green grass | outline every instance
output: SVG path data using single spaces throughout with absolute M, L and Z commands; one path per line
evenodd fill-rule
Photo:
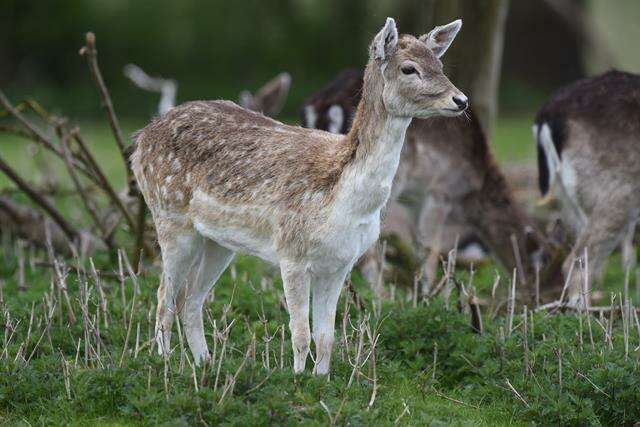
M 535 144 L 532 138 L 531 127 L 533 123 L 534 113 L 528 115 L 508 116 L 501 117 L 496 126 L 491 144 L 493 150 L 499 162 L 503 164 L 510 162 L 521 162 L 523 161 L 534 162 L 536 153 L 535 148 Z
M 203 420 L 210 425 L 322 424 L 328 424 L 327 407 L 339 424 L 366 425 L 392 425 L 399 416 L 402 425 L 515 425 L 531 422 L 569 424 L 615 424 L 632 422 L 640 417 L 638 353 L 632 350 L 640 343 L 635 332 L 631 334 L 629 357 L 624 357 L 624 340 L 618 319 L 613 329 L 613 350 L 604 345 L 602 330 L 591 317 L 594 347 L 590 345 L 586 318 L 567 316 L 536 315 L 529 319 L 527 336 L 529 368 L 525 368 L 523 317 L 515 316 L 513 332 L 509 334 L 504 315 L 493 321 L 485 315 L 485 333 L 481 336 L 471 331 L 468 315 L 447 307 L 439 300 L 418 304 L 416 309 L 404 300 L 406 293 L 399 289 L 396 301 L 385 301 L 377 316 L 370 290 L 355 274 L 353 278 L 355 291 L 364 303 L 362 310 L 350 303 L 347 330 L 348 351 L 344 348 L 341 330 L 345 301 L 351 294 L 344 291 L 339 304 L 338 331 L 330 381 L 308 374 L 294 376 L 288 331 L 283 342 L 280 330 L 288 323 L 278 272 L 251 258 L 239 257 L 232 271 L 225 273 L 215 290 L 215 298 L 206 304 L 206 328 L 211 349 L 216 344 L 218 361 L 223 343 L 219 331 L 233 321 L 217 387 L 215 381 L 218 364 L 195 369 L 196 378 L 174 327 L 174 351 L 167 363 L 146 346 L 136 356 L 133 349 L 147 341 L 152 331 L 157 268 L 139 276 L 139 290 L 132 308 L 135 287 L 129 276 L 125 282 L 126 302 L 122 304 L 119 279 L 108 275 L 116 266 L 107 256 L 96 259 L 107 306 L 107 327 L 101 307 L 102 300 L 94 279 L 72 269 L 66 280 L 75 322 L 69 321 L 69 309 L 57 286 L 50 285 L 54 275 L 51 269 L 26 267 L 26 290 L 18 290 L 18 263 L 10 247 L 3 256 L 0 273 L 3 280 L 0 327 L 6 334 L 0 352 L 0 421 L 10 424 L 157 424 L 195 424 Z M 353 370 L 344 355 L 355 359 L 358 323 L 362 322 L 381 335 L 376 350 L 377 397 L 367 410 L 373 391 L 373 363 L 371 357 L 363 364 L 360 377 L 347 387 Z M 248 347 L 253 349 L 237 376 L 233 390 L 221 401 L 226 378 L 238 371 Z M 133 330 L 120 366 L 129 321 Z M 526 404 L 505 386 L 507 379 L 521 394 Z M 265 327 L 270 340 L 268 369 L 266 365 Z M 370 339 L 364 336 L 364 354 L 371 349 Z M 562 388 L 559 381 L 558 362 L 564 371 Z M 32 306 L 34 310 L 32 333 L 28 333 Z M 93 333 L 92 325 L 99 325 L 99 341 Z M 34 256 L 40 260 L 47 256 L 37 251 Z M 83 306 L 89 317 L 81 316 Z
M 381 308 L 356 272 L 353 276 L 354 290 L 364 303 L 361 309 L 349 304 L 346 340 L 349 348 L 345 348 L 341 329 L 346 299 L 352 301 L 351 293 L 343 292 L 340 301 L 331 379 L 293 374 L 289 334 L 280 335 L 288 321 L 278 271 L 252 258 L 238 257 L 233 269 L 224 274 L 215 290 L 215 298 L 207 303 L 205 327 L 211 350 L 215 345 L 218 362 L 222 346 L 221 329 L 232 322 L 223 363 L 195 369 L 196 381 L 184 346 L 174 328 L 174 352 L 166 363 L 146 343 L 153 327 L 158 267 L 150 265 L 140 277 L 135 306 L 131 307 L 135 289 L 130 276 L 124 282 L 126 300 L 123 306 L 115 256 L 99 253 L 94 261 L 100 272 L 104 301 L 84 259 L 81 269 L 70 268 L 66 277 L 70 305 L 66 301 L 46 254 L 37 250 L 25 256 L 25 289 L 19 290 L 19 264 L 14 244 L 5 240 L 0 249 L 0 423 L 14 425 L 157 425 L 207 425 L 330 424 L 328 410 L 337 424 L 366 425 L 421 425 L 628 424 L 640 420 L 639 335 L 630 327 L 627 347 L 619 313 L 614 319 L 610 346 L 595 319 L 572 315 L 550 316 L 540 313 L 528 319 L 526 335 L 520 306 L 509 333 L 504 309 L 496 319 L 489 319 L 487 306 L 483 306 L 485 333 L 479 336 L 470 329 L 469 314 L 456 310 L 455 291 L 449 309 L 442 300 L 422 302 L 413 308 L 406 289 L 398 289 L 395 301 L 384 301 Z M 532 159 L 534 147 L 530 137 L 530 116 L 500 119 L 492 145 L 500 162 Z M 22 140 L 1 136 L 0 155 L 36 182 L 41 179 L 43 165 L 64 176 L 62 164 L 35 159 Z M 122 165 L 107 127 L 87 122 L 82 130 L 109 176 L 122 177 Z M 353 370 L 346 357 L 354 360 L 358 338 L 357 326 L 362 322 L 373 331 L 380 330 L 380 339 L 376 347 L 376 399 L 368 408 L 374 390 L 372 357 L 367 358 L 358 377 L 348 386 Z M 489 263 L 478 268 L 473 281 L 480 295 L 487 299 L 497 266 Z M 602 288 L 620 293 L 624 277 L 617 254 L 611 261 Z M 237 371 L 235 385 L 222 400 L 224 385 Z M 506 274 L 504 278 L 497 299 L 506 298 Z M 124 122 L 125 133 L 145 124 Z M 469 273 L 460 269 L 458 279 L 468 284 Z M 68 212 L 78 200 L 71 199 L 62 206 Z M 363 337 L 365 353 L 372 349 L 368 336 Z M 522 400 L 507 386 L 506 380 L 520 393 Z M 5 178 L 0 176 L 0 188 L 8 187 Z M 267 353 L 265 329 L 271 339 Z M 253 349 L 243 366 L 247 347 Z M 101 305 L 107 304 L 106 324 Z M 126 340 L 129 321 L 133 332 Z M 70 321 L 70 306 L 77 319 Z M 608 318 L 598 319 L 606 328 Z M 142 349 L 135 355 L 136 341 Z M 594 344 L 589 339 L 589 323 Z

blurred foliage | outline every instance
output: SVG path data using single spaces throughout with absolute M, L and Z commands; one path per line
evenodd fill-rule
M 387 16 L 395 16 L 400 32 L 423 34 L 432 26 L 434 0 L 248 0 L 231 2 L 222 0 L 140 1 L 112 0 L 59 0 L 55 1 L 3 0 L 0 16 L 0 85 L 13 99 L 36 98 L 49 108 L 56 108 L 74 117 L 99 115 L 97 96 L 84 62 L 77 52 L 87 31 L 96 32 L 100 63 L 119 115 L 146 118 L 155 113 L 158 96 L 135 88 L 122 74 L 122 67 L 129 62 L 137 63 L 150 74 L 173 78 L 179 82 L 178 101 L 221 98 L 236 99 L 242 89 L 255 90 L 280 71 L 289 71 L 293 77 L 293 86 L 283 116 L 293 117 L 304 99 L 345 67 L 362 66 L 366 61 L 368 44 Z M 501 96 L 505 111 L 529 111 L 536 108 L 550 91 L 584 75 L 582 47 L 570 27 L 543 2 L 512 2 L 507 23 Z M 612 22 L 626 22 L 621 12 L 604 14 L 604 7 L 593 7 L 608 42 L 615 45 L 617 54 L 626 58 L 625 64 L 633 64 L 638 51 L 619 41 L 635 40 L 628 25 L 614 26 Z M 630 16 L 640 13 L 640 5 L 633 6 L 628 0 L 622 10 Z M 444 64 L 450 69 L 461 66 L 451 57 Z M 582 4 L 596 4 L 605 0 L 593 0 Z M 462 13 L 462 20 L 473 18 Z
M 218 0 L 208 1 L 104 1 L 70 0 L 47 2 L 5 0 L 0 18 L 0 56 L 3 65 L 0 74 L 0 85 L 10 84 L 10 92 L 14 97 L 30 96 L 47 101 L 55 99 L 56 106 L 70 113 L 89 113 L 95 110 L 96 99 L 84 61 L 77 54 L 85 32 L 90 30 L 96 32 L 100 63 L 119 112 L 125 114 L 147 115 L 154 112 L 157 96 L 137 91 L 122 75 L 122 66 L 132 61 L 151 73 L 173 78 L 179 82 L 178 100 L 209 98 L 236 98 L 241 89 L 254 90 L 279 71 L 289 71 L 294 77 L 294 88 L 287 113 L 291 114 L 307 94 L 331 78 L 342 67 L 362 65 L 366 59 L 369 38 L 385 20 L 387 0 L 373 5 L 363 0 L 337 1 L 284 0 L 231 2 Z

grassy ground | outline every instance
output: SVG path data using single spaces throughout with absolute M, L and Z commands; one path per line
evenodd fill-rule
M 630 424 L 640 419 L 640 377 L 639 366 L 640 326 L 633 317 L 571 315 L 549 316 L 516 307 L 513 317 L 506 313 L 507 281 L 505 274 L 494 301 L 488 297 L 497 265 L 485 265 L 474 272 L 473 285 L 486 302 L 482 307 L 483 335 L 472 331 L 466 299 L 458 306 L 455 290 L 449 300 L 411 301 L 410 290 L 398 289 L 393 300 L 377 301 L 355 272 L 352 287 L 343 291 L 339 306 L 331 381 L 306 374 L 294 377 L 285 306 L 278 272 L 254 259 L 240 256 L 216 287 L 214 296 L 206 305 L 205 328 L 214 359 L 210 365 L 193 368 L 179 329 L 174 329 L 174 350 L 168 361 L 156 355 L 151 342 L 159 269 L 152 264 L 138 276 L 126 270 L 114 255 L 100 254 L 94 261 L 97 272 L 94 276 L 88 260 L 63 260 L 56 272 L 50 255 L 43 251 L 20 250 L 13 242 L 3 241 L 0 253 L 0 423 L 32 425 L 71 424 L 79 425 L 170 424 L 239 425 L 256 424 L 449 425 L 574 424 Z M 532 159 L 529 117 L 500 119 L 493 145 L 501 162 Z M 118 176 L 121 167 L 106 128 L 90 124 L 82 128 L 107 172 Z M 33 180 L 47 167 L 59 170 L 55 164 L 35 162 L 17 139 L 0 139 L 0 154 L 21 170 L 33 171 Z M 605 280 L 605 289 L 621 292 L 624 279 L 619 260 L 613 259 Z M 469 287 L 469 272 L 460 269 L 456 276 Z M 125 131 L 132 131 L 143 123 L 125 123 Z M 495 317 L 490 309 L 503 304 Z M 7 184 L 0 176 L 0 189 Z
M 470 327 L 469 315 L 456 309 L 455 292 L 448 308 L 442 300 L 418 302 L 415 307 L 404 290 L 397 290 L 395 300 L 378 303 L 358 277 L 354 276 L 353 293 L 345 289 L 339 303 L 338 332 L 331 379 L 292 374 L 290 342 L 285 326 L 287 321 L 281 286 L 276 272 L 253 259 L 241 257 L 217 285 L 214 298 L 206 304 L 206 332 L 215 356 L 212 365 L 193 368 L 179 329 L 174 329 L 174 351 L 166 362 L 151 348 L 157 269 L 137 277 L 125 272 L 121 283 L 115 260 L 97 258 L 98 281 L 89 271 L 63 268 L 61 276 L 39 265 L 48 258 L 43 252 L 25 256 L 24 290 L 19 289 L 19 262 L 11 245 L 4 252 L 0 274 L 4 278 L 0 322 L 4 334 L 0 360 L 0 421 L 10 424 L 167 424 L 252 425 L 310 423 L 369 424 L 497 425 L 537 423 L 584 424 L 617 424 L 640 420 L 638 352 L 633 350 L 640 344 L 633 324 L 614 318 L 610 335 L 604 332 L 609 326 L 608 317 L 526 315 L 520 307 L 510 322 L 504 314 L 490 319 L 487 306 L 483 308 L 484 334 L 478 335 Z M 488 273 L 478 274 L 475 282 L 487 282 Z

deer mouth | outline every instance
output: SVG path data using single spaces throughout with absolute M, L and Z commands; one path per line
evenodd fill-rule
M 456 108 L 456 109 L 449 108 L 445 108 L 441 110 L 442 114 L 446 116 L 457 116 L 462 114 L 466 109 L 460 109 Z

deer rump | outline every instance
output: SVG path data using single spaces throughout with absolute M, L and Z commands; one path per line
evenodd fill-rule
M 633 246 L 636 224 L 640 215 L 640 192 L 637 187 L 640 180 L 640 75 L 613 70 L 603 74 L 579 80 L 560 89 L 542 106 L 532 127 L 538 153 L 539 184 L 543 205 L 557 197 L 562 209 L 562 219 L 572 230 L 576 238 L 571 254 L 565 261 L 563 269 L 566 276 L 575 258 L 588 254 L 588 275 L 596 281 L 601 278 L 606 260 L 616 247 L 622 243 L 623 270 L 633 271 L 636 263 L 636 252 Z M 585 283 L 580 274 L 572 274 L 568 287 L 569 302 L 578 304 Z

